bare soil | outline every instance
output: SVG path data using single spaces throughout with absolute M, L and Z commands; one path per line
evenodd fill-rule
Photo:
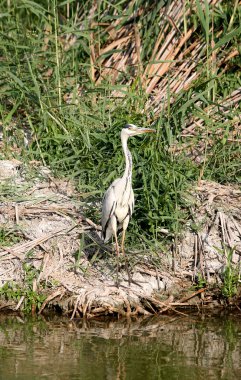
M 54 179 L 47 168 L 39 166 L 35 176 L 30 176 L 20 161 L 1 161 L 0 162 L 0 229 L 3 235 L 0 241 L 0 292 L 6 284 L 18 284 L 20 289 L 31 288 L 35 293 L 45 294 L 45 301 L 39 306 L 33 305 L 32 312 L 42 313 L 53 308 L 72 317 L 85 316 L 89 318 L 102 315 L 132 315 L 171 312 L 181 313 L 190 308 L 213 308 L 231 306 L 240 307 L 239 287 L 241 243 L 241 192 L 236 186 L 222 185 L 212 182 L 203 181 L 188 195 L 192 216 L 184 228 L 185 232 L 167 253 L 157 252 L 151 256 L 149 252 L 129 252 L 126 258 L 120 258 L 119 280 L 117 285 L 117 261 L 111 245 L 105 247 L 100 240 L 100 227 L 84 216 L 85 203 L 70 182 Z M 26 291 L 16 299 L 8 297 L 3 290 L 0 299 L 0 310 L 23 310 L 27 295 Z M 237 280 L 231 284 L 235 290 L 232 298 L 223 296 L 227 271 Z M 35 274 L 30 280 L 26 273 L 26 265 Z

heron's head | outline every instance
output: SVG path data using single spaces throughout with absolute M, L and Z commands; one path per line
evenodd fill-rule
M 146 133 L 155 133 L 156 131 L 156 130 L 149 128 L 145 128 L 137 127 L 136 125 L 132 124 L 126 124 L 122 130 L 121 133 L 122 136 L 131 137 L 129 136 L 134 136 Z

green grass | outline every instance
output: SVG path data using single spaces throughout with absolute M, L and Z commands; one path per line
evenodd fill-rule
M 240 144 L 228 141 L 230 133 L 235 131 L 240 111 L 229 106 L 227 116 L 218 107 L 214 114 L 205 111 L 207 107 L 215 106 L 236 89 L 241 87 L 240 56 L 235 56 L 227 62 L 217 67 L 212 57 L 213 53 L 222 56 L 224 50 L 240 49 L 240 25 L 241 11 L 239 6 L 235 7 L 227 0 L 215 8 L 209 7 L 206 0 L 204 9 L 200 1 L 196 0 L 197 11 L 186 17 L 180 33 L 193 26 L 195 30 L 194 38 L 200 38 L 205 43 L 198 68 L 200 76 L 190 84 L 189 90 L 183 90 L 177 94 L 170 93 L 169 88 L 172 77 L 168 76 L 166 104 L 156 113 L 154 107 L 145 112 L 147 101 L 151 99 L 142 88 L 140 78 L 134 74 L 132 65 L 122 73 L 114 85 L 107 78 L 97 85 L 91 78 L 90 48 L 91 34 L 94 30 L 95 43 L 103 46 L 109 37 L 103 28 L 89 25 L 90 1 L 79 2 L 78 18 L 76 14 L 76 2 L 14 0 L 16 1 L 0 1 L 0 59 L 0 113 L 4 130 L 4 153 L 6 158 L 14 155 L 27 162 L 36 159 L 51 167 L 57 176 L 67 176 L 75 180 L 79 191 L 91 200 L 101 200 L 105 190 L 116 177 L 121 175 L 124 165 L 120 142 L 120 130 L 127 121 L 142 126 L 153 125 L 157 130 L 157 136 L 131 139 L 129 145 L 134 157 L 133 185 L 136 197 L 135 213 L 128 233 L 129 243 L 133 247 L 137 242 L 145 246 L 164 238 L 159 230 L 167 228 L 169 239 L 180 233 L 188 217 L 188 206 L 185 194 L 200 177 L 222 182 L 240 183 Z M 106 23 L 119 20 L 116 30 L 128 23 L 133 9 L 146 9 L 144 16 L 137 19 L 142 43 L 141 59 L 145 69 L 149 61 L 159 32 L 158 24 L 161 6 L 170 2 L 158 2 L 146 8 L 146 2 L 136 0 L 132 9 L 127 2 L 99 2 L 91 21 Z M 203 120 L 204 129 L 195 135 L 184 138 L 180 135 L 192 116 Z M 184 143 L 203 147 L 201 162 L 197 164 L 187 154 Z M 81 97 L 74 96 L 70 103 L 64 102 L 64 94 L 74 91 L 78 83 L 81 89 Z M 76 44 L 64 51 L 64 37 L 76 35 Z M 24 128 L 32 133 L 32 142 L 27 148 L 24 144 Z M 100 212 L 88 211 L 95 220 L 99 222 Z M 120 91 L 125 98 L 113 97 L 113 91 Z M 170 148 L 175 146 L 181 149 L 178 155 Z M 214 48 L 209 33 L 210 27 L 214 36 Z M 101 70 L 101 61 L 96 61 L 96 70 Z M 191 8 L 191 2 L 186 0 L 185 9 Z
M 232 249 L 228 247 L 224 247 L 223 253 L 221 249 L 221 253 L 226 254 L 227 263 L 223 273 L 223 283 L 221 287 L 221 291 L 222 295 L 228 299 L 233 297 L 237 294 L 239 286 L 240 286 L 240 278 L 239 269 L 232 262 L 232 258 L 234 249 Z

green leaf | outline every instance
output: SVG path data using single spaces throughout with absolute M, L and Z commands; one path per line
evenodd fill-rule
M 241 31 L 241 25 L 240 27 L 235 29 L 229 33 L 228 33 L 216 43 L 213 50 L 214 50 L 220 47 L 225 44 L 231 40 L 235 37 L 239 35 L 240 35 Z

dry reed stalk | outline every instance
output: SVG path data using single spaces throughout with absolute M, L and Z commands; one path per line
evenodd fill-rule
M 150 63 L 148 63 L 145 71 L 145 75 L 148 76 L 152 76 L 155 70 L 155 64 L 153 64 L 151 63 L 155 60 L 156 61 L 160 60 L 160 57 L 162 52 L 160 46 L 161 43 L 164 39 L 168 30 L 169 26 L 167 23 L 165 26 L 164 24 L 162 28 L 160 31 L 156 41 L 152 55 L 150 59 Z M 173 7 L 175 2 L 173 2 L 168 10 L 170 13 Z M 165 15 L 167 11 L 164 7 L 162 15 Z M 162 46 L 162 50 L 164 48 L 165 50 L 165 44 L 163 48 Z
M 194 27 L 187 29 L 183 35 L 181 32 L 181 26 L 183 23 L 183 4 L 179 1 L 173 1 L 169 8 L 163 7 L 160 11 L 160 31 L 156 40 L 150 60 L 143 72 L 140 56 L 140 41 L 137 32 L 137 28 L 134 26 L 134 33 L 129 27 L 123 26 L 116 33 L 116 37 L 115 41 L 107 42 L 105 47 L 100 50 L 100 55 L 115 48 L 123 50 L 121 53 L 115 53 L 110 57 L 103 60 L 101 64 L 103 69 L 96 83 L 98 84 L 105 78 L 111 75 L 112 79 L 111 81 L 113 85 L 118 81 L 119 75 L 122 71 L 126 71 L 127 65 L 135 65 L 137 62 L 137 70 L 143 73 L 142 78 L 145 78 L 146 90 L 148 94 L 153 93 L 157 104 L 163 98 L 167 84 L 170 84 L 170 92 L 177 93 L 183 88 L 188 89 L 192 81 L 196 79 L 199 75 L 198 70 L 195 71 L 201 55 L 204 44 L 199 41 L 191 42 L 191 45 L 186 47 L 187 43 L 191 40 L 194 31 Z M 168 83 L 166 75 L 170 68 L 176 68 L 172 84 Z M 117 19 L 113 25 L 108 27 L 106 31 L 120 25 L 122 19 Z M 189 55 L 193 58 L 188 60 L 180 66 L 178 62 Z M 214 7 L 221 0 L 209 0 L 210 6 Z M 185 13 L 186 18 L 190 15 L 194 8 L 188 8 Z M 216 52 L 212 52 L 213 71 L 214 69 L 214 62 L 216 62 Z M 138 9 L 139 17 L 144 11 L 144 9 Z M 131 46 L 134 39 L 136 46 Z M 185 52 L 181 51 L 185 45 Z M 185 75 L 182 74 L 185 66 Z M 129 17 L 135 18 L 136 14 Z M 157 61 L 169 61 L 167 62 L 159 62 Z
M 95 81 L 95 65 L 96 59 L 95 55 L 94 40 L 94 33 L 95 32 L 91 31 L 90 36 L 90 77 L 92 82 L 94 83 Z M 91 28 L 92 30 L 92 25 Z
M 157 52 L 155 56 L 153 58 L 157 61 L 164 61 L 168 59 L 167 57 L 168 57 L 170 51 L 174 45 L 177 40 L 178 40 L 176 36 L 177 32 L 176 28 L 172 29 L 169 33 L 168 35 L 165 35 L 169 27 L 169 24 L 167 24 L 164 29 L 164 32 L 165 40 L 163 44 Z M 149 77 L 153 77 L 154 75 L 158 75 L 157 73 L 162 65 L 162 63 L 158 63 L 160 64 L 151 64 L 151 66 L 148 70 Z M 175 19 L 175 24 L 179 24 L 176 18 L 177 11 L 180 17 L 180 10 L 182 7 L 180 2 L 179 7 L 174 8 L 175 13 L 173 15 L 170 11 L 169 16 L 170 18 Z
M 142 86 L 143 84 L 143 67 L 141 57 L 141 42 L 140 35 L 139 31 L 138 24 L 134 24 L 135 43 L 136 52 L 138 68 L 138 75 L 140 78 Z
M 23 254 L 31 250 L 38 245 L 56 236 L 60 233 L 64 231 L 67 233 L 70 229 L 62 228 L 52 233 L 43 235 L 39 238 L 37 238 L 25 243 L 21 243 L 16 245 L 12 247 L 3 247 L 1 246 L 2 251 L 0 251 L 0 256 L 3 256 L 9 253 L 17 257 L 21 260 L 25 259 L 23 258 L 25 257 L 20 254 Z
M 228 97 L 217 106 L 211 106 L 207 107 L 203 110 L 204 114 L 208 114 L 208 109 L 210 117 L 216 117 L 216 122 L 221 121 L 223 123 L 228 122 L 230 125 L 231 121 L 225 117 L 225 113 L 226 114 L 230 111 L 229 109 L 232 105 L 232 108 L 238 108 L 240 104 L 241 100 L 241 88 L 236 90 Z M 196 117 L 190 119 L 189 123 L 185 126 L 181 135 L 182 136 L 189 136 L 190 134 L 194 135 L 200 133 L 200 129 L 204 127 L 205 120 Z M 237 136 L 241 131 L 241 126 L 239 118 L 234 120 L 236 132 Z M 217 134 L 223 133 L 223 128 L 215 131 L 216 135 Z M 198 132 L 196 130 L 198 126 Z
M 120 45 L 124 43 L 130 39 L 130 36 L 129 35 L 121 38 L 118 38 L 120 39 L 114 41 L 104 48 L 100 50 L 100 57 L 104 54 L 114 49 L 114 48 L 118 48 Z

